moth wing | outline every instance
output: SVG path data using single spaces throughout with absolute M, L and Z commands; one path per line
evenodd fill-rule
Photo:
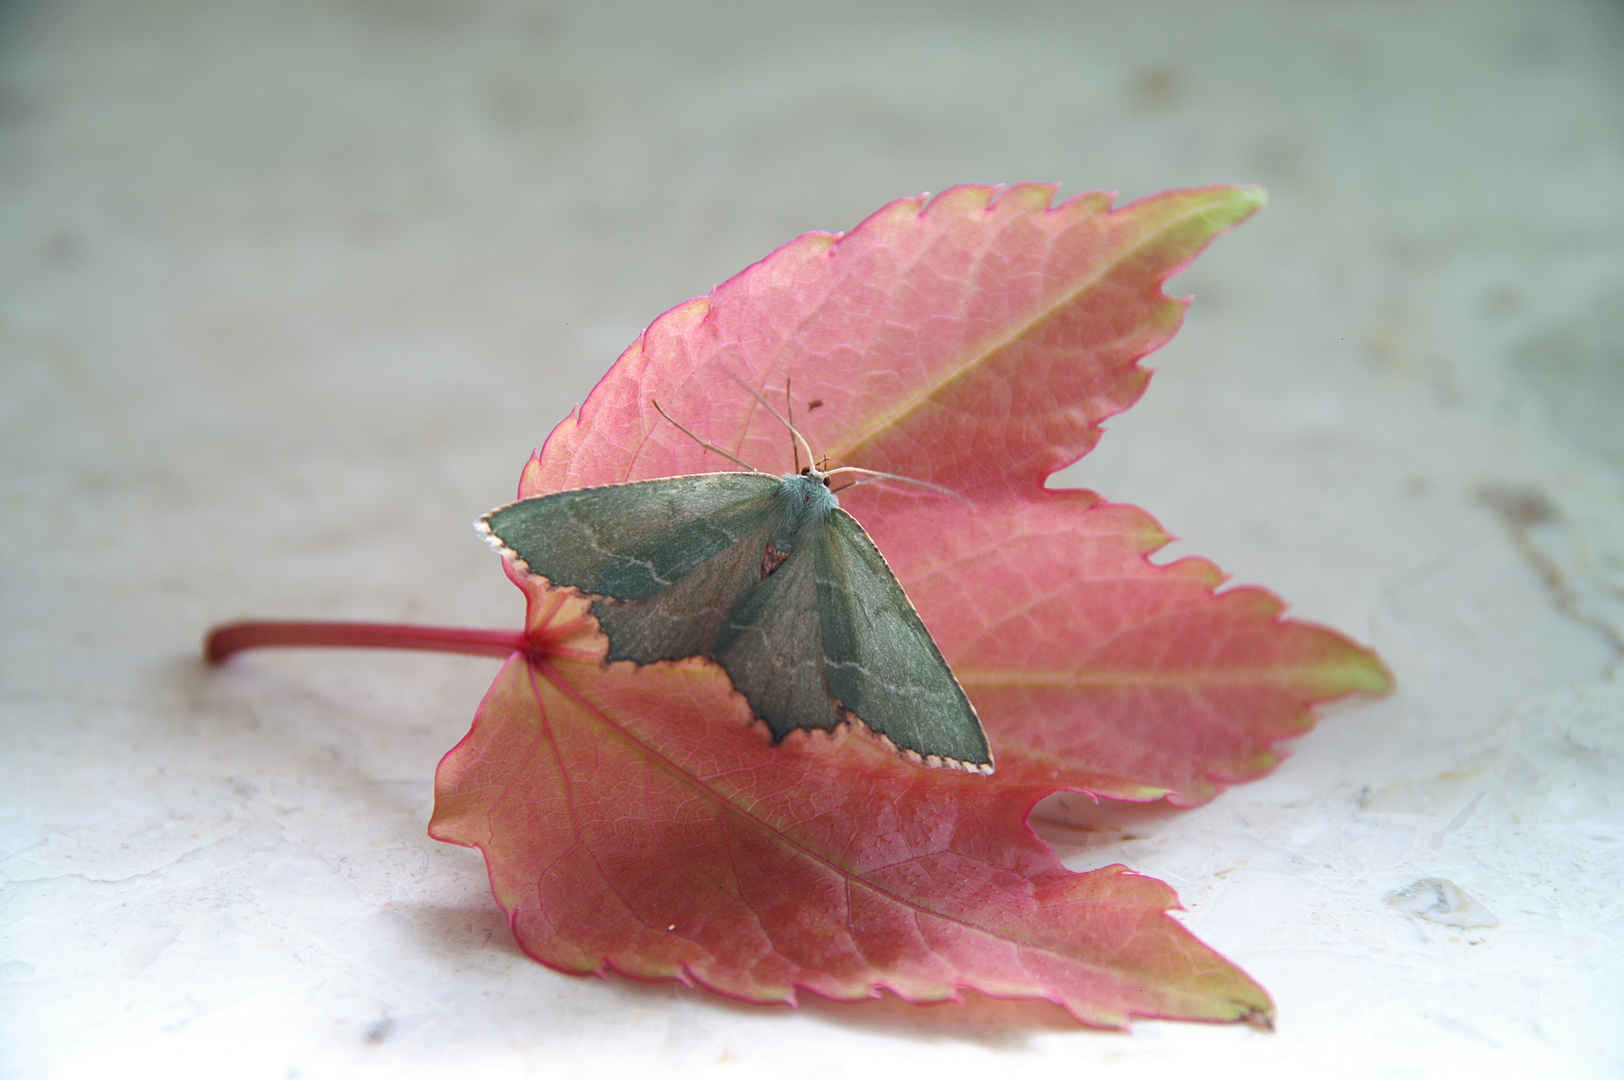
M 818 549 L 817 599 L 827 686 L 842 708 L 905 751 L 977 771 L 991 772 L 992 760 L 984 732 L 975 711 L 908 598 L 871 539 L 848 513 L 837 508 L 831 515 Z
M 845 721 L 827 687 L 821 629 L 815 534 L 808 534 L 781 565 L 753 589 L 733 614 L 717 642 L 713 655 L 777 740 L 797 729 L 832 729 Z
M 764 528 L 773 514 L 773 495 L 781 484 L 780 478 L 750 473 L 719 473 L 661 479 L 559 492 L 516 502 L 485 515 L 478 524 L 521 568 L 557 584 L 620 600 L 639 600 L 661 591 Z
M 610 642 L 608 660 L 630 659 L 642 663 L 710 654 L 718 634 L 760 576 L 763 550 L 779 510 L 773 497 L 783 481 L 776 477 L 742 472 L 680 477 L 561 492 L 515 503 L 481 519 L 486 531 L 529 572 L 600 597 L 592 608 Z

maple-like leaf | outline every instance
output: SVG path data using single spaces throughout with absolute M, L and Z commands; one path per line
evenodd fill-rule
M 640 667 L 602 664 L 606 644 L 580 601 L 509 572 L 526 592 L 529 653 L 506 666 L 465 739 L 440 765 L 432 835 L 481 848 L 522 948 L 557 969 L 688 980 L 749 1001 L 790 1001 L 799 987 L 839 1000 L 871 997 L 884 987 L 913 1002 L 954 998 L 960 989 L 1058 1002 L 1084 1023 L 1117 1027 L 1134 1015 L 1214 1020 L 1267 1019 L 1272 1009 L 1263 990 L 1171 920 L 1172 891 L 1121 867 L 1071 874 L 1024 821 L 1037 799 L 1058 788 L 1191 804 L 1274 766 L 1273 742 L 1309 727 L 1313 703 L 1387 684 L 1379 661 L 1332 631 L 1280 619 L 1281 603 L 1259 589 L 1214 592 L 1223 575 L 1201 559 L 1157 567 L 1145 558 L 1168 539 L 1144 512 L 1043 483 L 1098 442 L 1101 421 L 1134 402 L 1149 378 L 1136 362 L 1177 330 L 1185 303 L 1162 295 L 1164 280 L 1263 201 L 1258 189 L 1218 187 L 1164 193 L 1112 211 L 1110 194 L 1089 192 L 1052 208 L 1052 185 L 1003 188 L 969 186 L 888 205 L 847 235 L 803 235 L 718 288 L 657 318 L 524 470 L 520 496 L 727 467 L 659 414 L 655 402 L 697 434 L 766 472 L 789 472 L 793 449 L 782 426 L 751 392 L 791 386 L 797 424 L 829 462 L 902 474 L 960 491 L 971 502 L 871 483 L 841 497 L 885 554 L 981 714 L 998 764 L 992 779 L 922 769 L 894 759 L 862 735 L 794 736 L 774 748 L 718 667 L 700 660 Z

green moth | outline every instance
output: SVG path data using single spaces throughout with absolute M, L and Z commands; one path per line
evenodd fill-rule
M 994 769 L 985 734 L 967 697 L 878 549 L 830 488 L 830 474 L 810 467 L 783 476 L 733 472 L 692 475 L 559 492 L 514 503 L 486 514 L 475 526 L 523 571 L 592 596 L 592 610 L 609 640 L 608 659 L 648 663 L 702 656 L 719 663 L 778 742 L 795 729 L 831 729 L 855 719 L 914 761 L 987 773 Z

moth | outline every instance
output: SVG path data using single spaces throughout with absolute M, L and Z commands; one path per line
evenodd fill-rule
M 855 721 L 908 758 L 927 765 L 991 774 L 992 758 L 977 714 L 879 550 L 831 489 L 831 478 L 846 474 L 904 480 L 866 469 L 800 467 L 801 447 L 814 459 L 805 439 L 759 395 L 754 396 L 793 433 L 797 471 L 777 477 L 758 471 L 659 412 L 695 441 L 748 470 L 683 476 L 564 491 L 520 501 L 486 513 L 475 527 L 522 572 L 591 597 L 591 611 L 609 640 L 607 661 L 655 662 L 702 656 L 718 663 L 778 744 L 793 730 L 828 730 Z

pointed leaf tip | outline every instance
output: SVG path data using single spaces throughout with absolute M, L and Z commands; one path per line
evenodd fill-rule
M 536 491 L 539 485 L 544 484 L 544 470 L 539 449 L 534 449 L 522 471 L 517 490 L 517 498 L 524 499 L 532 492 Z M 573 417 L 573 410 L 571 417 L 564 422 L 568 423 Z
M 1226 227 L 1237 224 L 1249 217 L 1268 204 L 1269 196 L 1266 188 L 1260 184 L 1227 186 L 1231 196 L 1225 200 L 1228 208 L 1228 215 L 1225 220 Z

